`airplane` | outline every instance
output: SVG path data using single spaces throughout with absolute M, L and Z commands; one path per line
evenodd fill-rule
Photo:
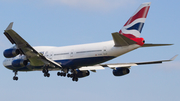
M 3 65 L 8 69 L 12 70 L 14 73 L 13 80 L 18 80 L 17 74 L 19 70 L 20 72 L 27 71 L 25 72 L 31 71 L 42 71 L 45 78 L 46 77 L 50 77 L 49 71 L 58 71 L 56 75 L 60 76 L 72 78 L 72 80 L 77 82 L 79 78 L 86 77 L 90 75 L 90 71 L 95 72 L 98 70 L 105 69 L 105 67 L 109 67 L 114 72 L 112 72 L 114 76 L 122 76 L 130 73 L 130 67 L 133 66 L 150 64 L 154 64 L 172 61 L 177 57 L 177 55 L 172 58 L 168 60 L 150 61 L 146 62 L 124 63 L 113 63 L 107 64 L 103 62 L 108 61 L 138 48 L 142 47 L 165 46 L 173 44 L 157 44 L 145 43 L 145 41 L 140 35 L 148 13 L 151 4 L 149 1 L 148 3 L 144 3 L 140 5 L 133 15 L 132 15 L 119 32 L 112 33 L 113 40 L 102 42 L 76 45 L 59 47 L 51 46 L 39 46 L 33 47 L 27 42 L 18 34 L 12 29 L 13 23 L 12 21 L 3 33 L 7 38 L 14 46 L 8 49 L 3 52 L 5 58 L 7 58 L 3 61 Z

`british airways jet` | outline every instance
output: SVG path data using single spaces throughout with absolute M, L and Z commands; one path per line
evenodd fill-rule
M 7 38 L 14 46 L 11 48 L 5 50 L 3 54 L 6 58 L 3 63 L 5 67 L 13 71 L 15 75 L 14 74 L 13 80 L 18 80 L 17 73 L 19 71 L 42 71 L 45 77 L 50 77 L 49 71 L 58 71 L 57 74 L 59 76 L 66 76 L 77 82 L 79 78 L 85 77 L 90 75 L 89 71 L 96 72 L 96 70 L 105 69 L 105 67 L 111 68 L 113 72 L 112 72 L 114 76 L 122 76 L 128 74 L 130 71 L 130 67 L 133 66 L 149 64 L 153 64 L 171 61 L 177 57 L 175 56 L 168 60 L 150 61 L 146 62 L 130 63 L 120 63 L 104 64 L 102 63 L 122 55 L 138 48 L 143 47 L 162 46 L 171 45 L 173 44 L 146 44 L 144 40 L 140 35 L 150 7 L 150 3 L 143 3 L 129 19 L 125 24 L 122 29 L 118 32 L 112 33 L 113 40 L 104 42 L 85 44 L 69 46 L 60 47 L 44 46 L 33 47 L 27 42 L 18 34 L 12 29 L 13 22 L 9 24 L 9 25 L 4 32 L 4 34 Z

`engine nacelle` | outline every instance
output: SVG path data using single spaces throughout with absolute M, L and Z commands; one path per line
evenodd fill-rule
M 19 49 L 7 49 L 3 52 L 4 56 L 4 57 L 9 58 L 15 57 L 16 56 L 20 54 L 20 53 Z
M 116 76 L 122 76 L 130 73 L 130 70 L 126 67 L 119 67 L 121 68 L 116 68 L 116 70 L 113 70 L 113 75 Z
M 28 61 L 26 60 L 21 59 L 17 59 L 17 60 L 12 61 L 12 66 L 15 67 L 23 67 L 27 65 L 28 63 Z
M 77 74 L 76 74 L 78 78 L 82 78 L 90 75 L 90 72 L 88 70 L 84 71 L 76 70 L 77 72 Z

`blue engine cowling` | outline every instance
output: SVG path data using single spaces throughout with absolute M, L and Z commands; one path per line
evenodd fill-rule
M 113 75 L 116 76 L 122 76 L 130 73 L 130 70 L 126 67 L 122 67 L 118 68 L 117 67 L 114 71 L 113 69 Z
M 20 51 L 17 49 L 7 49 L 3 52 L 4 56 L 4 57 L 9 58 L 15 57 L 16 56 L 20 54 Z
M 76 70 L 77 74 L 75 75 L 79 78 L 82 78 L 90 75 L 90 72 L 88 70 L 84 71 Z
M 25 67 L 28 63 L 28 61 L 26 60 L 21 59 L 17 59 L 17 60 L 12 61 L 12 66 L 15 67 Z

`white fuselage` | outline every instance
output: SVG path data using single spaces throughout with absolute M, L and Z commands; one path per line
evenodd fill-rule
M 121 55 L 138 48 L 140 47 L 139 45 L 135 44 L 127 46 L 117 47 L 114 46 L 114 40 L 110 41 L 95 43 L 85 44 L 68 46 L 58 47 L 44 46 L 40 46 L 34 47 L 34 49 L 41 53 L 46 57 L 59 63 L 64 67 L 67 68 L 72 68 L 74 69 L 79 68 L 82 66 L 89 66 L 98 64 L 102 63 Z M 27 58 L 23 55 L 19 55 L 13 58 L 9 58 L 5 59 L 3 63 L 5 67 L 6 67 L 9 69 L 14 69 L 12 65 L 12 61 L 16 59 L 23 59 Z M 30 62 L 26 67 L 22 67 L 20 71 L 26 71 L 41 70 L 41 69 L 31 66 Z M 22 69 L 25 68 L 27 68 L 26 69 Z M 29 70 L 27 70 L 28 67 Z

